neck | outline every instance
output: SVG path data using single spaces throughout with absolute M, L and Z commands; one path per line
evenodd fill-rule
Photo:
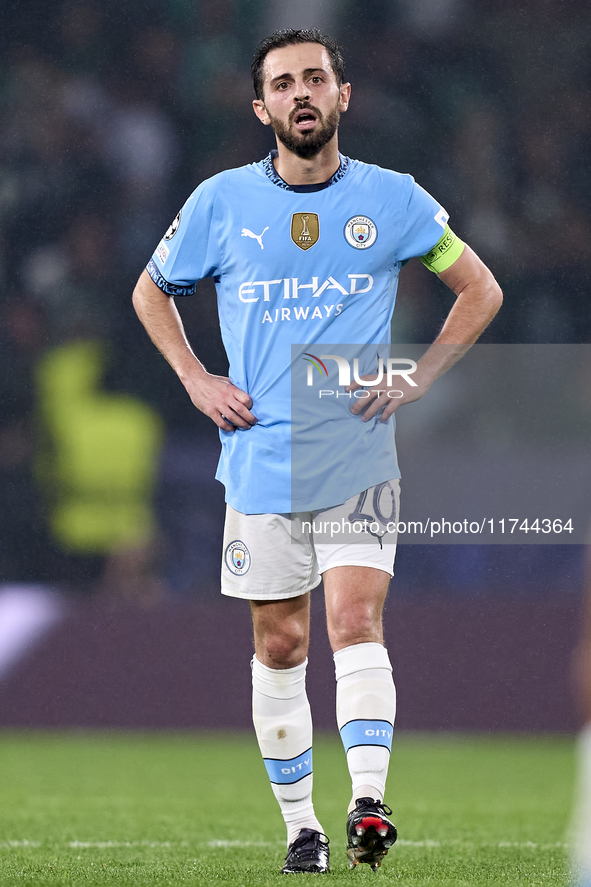
M 320 184 L 329 180 L 337 171 L 340 165 L 340 159 L 338 151 L 338 143 L 336 135 L 316 156 L 308 159 L 301 158 L 289 150 L 278 140 L 277 144 L 278 155 L 274 160 L 274 165 L 277 172 L 288 185 Z

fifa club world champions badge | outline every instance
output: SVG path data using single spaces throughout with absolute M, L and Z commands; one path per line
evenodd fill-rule
M 251 556 L 249 551 L 245 544 L 239 540 L 235 540 L 228 545 L 225 551 L 225 562 L 229 571 L 235 575 L 240 576 L 245 574 L 249 570 L 251 563 Z
M 292 214 L 291 229 L 291 240 L 301 249 L 306 251 L 317 243 L 319 238 L 319 218 L 317 213 L 305 213 L 299 212 Z
M 352 218 L 345 224 L 344 233 L 347 242 L 356 249 L 366 249 L 372 246 L 377 238 L 377 228 L 374 222 L 368 217 L 360 215 Z

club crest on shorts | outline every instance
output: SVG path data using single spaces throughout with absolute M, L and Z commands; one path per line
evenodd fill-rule
M 245 544 L 240 540 L 235 540 L 229 544 L 226 548 L 224 556 L 226 565 L 229 571 L 235 575 L 240 576 L 244 574 L 249 570 L 251 563 L 251 556 L 249 551 Z
M 377 228 L 374 222 L 368 217 L 360 215 L 351 218 L 346 224 L 344 230 L 344 234 L 347 241 L 350 245 L 357 249 L 366 249 L 372 246 L 377 238 Z
M 291 239 L 297 246 L 303 250 L 307 250 L 316 244 L 319 238 L 319 218 L 317 213 L 296 213 L 292 214 L 291 229 Z

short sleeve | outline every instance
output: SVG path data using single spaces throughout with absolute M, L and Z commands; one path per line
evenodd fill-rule
M 214 211 L 216 189 L 215 180 L 211 179 L 202 183 L 192 194 L 175 218 L 157 247 L 146 269 L 154 282 L 163 292 L 173 296 L 187 296 L 195 293 L 195 285 L 198 280 L 208 277 L 217 277 L 220 272 L 219 237 L 216 238 Z
M 402 215 L 401 228 L 396 257 L 398 261 L 403 262 L 407 261 L 411 258 L 425 255 L 439 242 L 445 230 L 449 216 L 445 210 L 431 195 L 415 182 L 412 177 L 408 176 L 410 191 L 405 210 Z

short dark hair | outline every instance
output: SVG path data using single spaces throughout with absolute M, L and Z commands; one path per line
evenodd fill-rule
M 328 52 L 331 62 L 331 66 L 340 87 L 344 81 L 344 61 L 341 49 L 335 40 L 315 29 L 284 29 L 276 32 L 270 36 L 263 39 L 257 48 L 252 62 L 251 69 L 254 89 L 257 99 L 263 100 L 263 85 L 264 81 L 263 72 L 264 61 L 268 53 L 272 50 L 286 46 L 304 43 L 317 43 L 324 47 Z

